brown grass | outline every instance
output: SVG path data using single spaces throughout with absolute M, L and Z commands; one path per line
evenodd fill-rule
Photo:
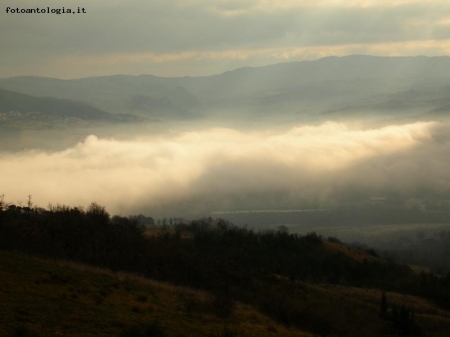
M 336 243 L 325 242 L 324 244 L 326 249 L 329 251 L 342 253 L 347 256 L 359 262 L 364 262 L 362 261 L 367 260 L 368 262 L 373 261 L 381 261 L 381 260 L 363 251 L 357 249 L 353 249 L 346 246 L 342 244 Z
M 122 272 L 116 273 L 109 270 L 66 261 L 52 261 L 9 252 L 0 252 L 0 296 L 2 303 L 0 310 L 0 336 L 8 336 L 11 331 L 18 327 L 23 326 L 41 336 L 117 336 L 124 327 L 158 321 L 169 336 L 220 336 L 226 326 L 240 336 L 273 336 L 276 329 L 278 336 L 311 336 L 306 333 L 278 325 L 269 318 L 249 306 L 238 303 L 234 314 L 228 319 L 219 318 L 214 315 L 211 306 L 213 297 L 209 293 L 147 279 L 140 276 Z

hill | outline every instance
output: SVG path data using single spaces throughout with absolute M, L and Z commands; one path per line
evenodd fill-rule
M 76 80 L 63 80 L 47 78 L 29 77 L 21 77 L 5 79 L 0 79 L 0 88 L 38 97 L 55 97 L 61 99 L 82 102 L 108 112 L 117 114 L 132 113 L 138 113 L 150 118 L 165 117 L 169 119 L 177 118 L 188 119 L 201 115 L 190 111 L 194 108 L 198 108 L 200 104 L 196 97 L 183 88 L 178 86 L 168 87 L 152 80 L 145 80 L 139 77 L 117 75 L 106 77 L 88 78 Z
M 112 120 L 111 115 L 109 113 L 82 103 L 77 102 L 65 99 L 60 99 L 48 97 L 35 97 L 5 90 L 0 90 L 0 112 L 4 116 L 10 116 L 26 114 L 28 113 L 35 118 L 56 118 L 60 119 L 69 118 L 74 118 L 84 120 L 99 121 Z
M 11 91 L 0 89 L 0 135 L 1 151 L 20 150 L 31 148 L 59 149 L 74 145 L 93 133 L 100 135 L 109 134 L 113 132 L 118 135 L 131 124 L 146 122 L 150 124 L 156 121 L 130 114 L 112 114 L 84 103 L 67 99 L 48 97 L 38 97 Z
M 257 119 L 271 121 L 276 118 L 286 121 L 299 119 L 313 121 L 327 119 L 358 118 L 368 116 L 372 119 L 400 118 L 423 114 L 449 104 L 447 94 L 450 83 L 450 57 L 379 57 L 354 55 L 343 57 L 329 57 L 313 61 L 292 62 L 260 67 L 238 69 L 214 76 L 167 78 L 145 75 L 134 76 L 120 75 L 65 80 L 34 77 L 17 77 L 0 79 L 0 88 L 41 97 L 48 96 L 84 102 L 105 111 L 119 113 L 137 112 L 153 118 L 184 119 L 207 117 L 221 118 L 228 117 L 247 120 Z M 330 111 L 338 114 L 322 114 Z
M 22 254 L 0 251 L 0 292 L 2 303 L 0 310 L 0 336 L 139 336 L 140 330 L 147 329 L 147 336 L 270 336 L 276 334 L 280 336 L 312 336 L 297 329 L 289 329 L 278 324 L 248 305 L 237 303 L 233 317 L 223 319 L 214 314 L 214 297 L 209 293 L 154 281 L 130 274 L 113 272 L 80 264 L 58 261 L 45 260 Z
M 94 203 L 86 210 L 59 205 L 48 209 L 7 205 L 3 200 L 0 210 L 0 250 L 21 251 L 55 260 L 64 259 L 111 270 L 139 274 L 152 279 L 208 292 L 213 299 L 208 311 L 221 318 L 233 318 L 235 313 L 236 303 L 251 307 L 269 317 L 278 324 L 318 335 L 359 336 L 377 336 L 381 334 L 411 336 L 444 336 L 450 327 L 448 312 L 450 308 L 450 276 L 438 277 L 428 273 L 417 273 L 407 267 L 378 257 L 371 251 L 357 250 L 344 246 L 334 239 L 328 242 L 314 233 L 303 235 L 290 234 L 283 230 L 256 232 L 234 226 L 222 220 L 204 219 L 155 228 L 149 233 L 132 217 L 111 216 L 100 206 Z M 94 305 L 92 298 L 86 304 Z M 384 297 L 384 306 L 379 301 Z

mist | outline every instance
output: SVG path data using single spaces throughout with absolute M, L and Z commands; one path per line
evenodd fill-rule
M 449 172 L 450 160 L 450 140 L 448 136 L 448 125 L 434 122 L 421 122 L 368 129 L 335 122 L 327 122 L 317 126 L 300 125 L 280 131 L 267 129 L 252 132 L 221 128 L 215 128 L 157 137 L 137 137 L 131 140 L 121 140 L 90 135 L 84 141 L 62 151 L 52 152 L 34 150 L 0 154 L 0 192 L 9 202 L 24 203 L 31 194 L 35 204 L 42 207 L 52 204 L 78 205 L 85 207 L 92 202 L 103 204 L 111 213 L 127 215 L 140 212 L 152 216 L 201 216 L 220 211 L 273 209 L 284 210 L 304 208 L 333 207 L 354 202 L 366 202 L 374 198 L 395 198 L 405 203 L 419 199 L 450 200 Z

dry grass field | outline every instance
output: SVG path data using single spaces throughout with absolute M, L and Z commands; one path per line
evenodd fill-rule
M 212 297 L 209 293 L 153 281 L 134 275 L 123 273 L 114 273 L 107 270 L 69 262 L 45 260 L 17 253 L 0 252 L 0 336 L 42 336 L 118 336 L 133 332 L 133 327 L 154 323 L 168 336 L 311 336 L 296 329 L 281 326 L 251 307 L 237 302 L 233 316 L 226 319 L 217 317 L 212 309 Z

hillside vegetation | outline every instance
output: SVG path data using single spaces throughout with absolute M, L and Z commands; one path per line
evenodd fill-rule
M 333 240 L 328 242 L 314 233 L 303 235 L 288 234 L 285 230 L 258 232 L 236 227 L 222 220 L 204 219 L 163 227 L 148 234 L 134 217 L 110 217 L 103 207 L 93 203 L 87 210 L 63 206 L 44 209 L 31 206 L 20 207 L 2 202 L 0 209 L 0 249 L 21 251 L 47 258 L 77 261 L 117 272 L 124 271 L 180 286 L 207 291 L 211 299 L 207 312 L 220 319 L 231 319 L 239 315 L 239 308 L 250 307 L 268 316 L 278 324 L 323 336 L 378 336 L 382 335 L 403 336 L 445 336 L 450 328 L 448 310 L 450 306 L 450 277 L 439 278 L 431 274 L 418 274 L 407 267 L 379 258 L 371 251 L 352 250 Z M 65 272 L 50 274 L 43 272 L 42 276 L 30 276 L 37 285 L 45 282 L 40 277 L 47 278 L 57 294 L 59 285 L 69 283 Z M 96 304 L 108 303 L 108 296 L 97 293 L 101 289 L 109 289 L 113 286 L 93 286 L 84 302 L 92 311 Z M 138 307 L 131 316 L 116 316 L 124 321 L 137 322 L 134 316 L 143 310 L 138 304 L 130 304 Z M 195 299 L 187 304 L 189 312 L 203 303 L 195 294 Z M 31 294 L 41 291 L 34 286 L 22 288 L 30 292 L 29 303 L 43 303 L 31 300 Z M 11 284 L 19 286 L 21 282 L 17 279 L 3 289 L 12 289 Z M 68 301 L 72 299 L 69 288 L 65 293 Z M 78 280 L 69 285 L 76 289 Z M 30 324 L 35 324 L 36 319 L 30 319 Z M 134 303 L 129 296 L 125 301 Z
M 214 314 L 214 297 L 209 293 L 149 280 L 135 275 L 124 273 L 114 273 L 107 270 L 69 262 L 44 260 L 18 253 L 0 252 L 0 295 L 3 303 L 0 309 L 0 336 L 21 336 L 25 334 L 36 336 L 138 336 L 141 330 L 147 329 L 152 336 L 270 336 L 275 334 L 281 336 L 311 336 L 296 329 L 285 328 L 247 305 L 237 303 L 233 316 L 225 319 Z

